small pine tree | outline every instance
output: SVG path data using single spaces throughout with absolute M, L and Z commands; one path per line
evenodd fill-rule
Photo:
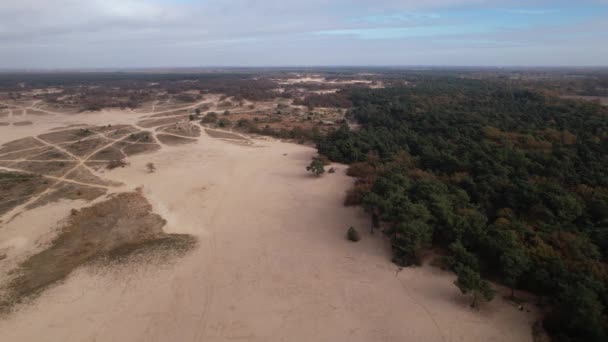
M 325 172 L 324 165 L 321 159 L 317 157 L 316 156 L 306 168 L 307 171 L 311 172 L 317 177 L 319 177 Z
M 360 239 L 360 235 L 357 230 L 353 227 L 352 226 L 348 229 L 347 234 L 348 241 L 349 240 L 355 242 L 359 241 Z

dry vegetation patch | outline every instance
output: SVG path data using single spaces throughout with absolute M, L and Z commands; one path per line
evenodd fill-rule
M 37 156 L 45 154 L 53 150 L 53 148 L 49 146 L 44 146 L 42 147 L 29 148 L 23 150 L 11 152 L 4 154 L 0 154 L 0 160 L 5 160 L 9 161 L 13 160 L 30 159 L 36 159 Z
M 102 186 L 120 186 L 121 184 L 119 183 L 101 179 L 92 173 L 86 168 L 82 166 L 80 166 L 74 170 L 67 175 L 66 178 L 79 182 L 93 185 Z
M 84 163 L 86 166 L 94 170 L 98 171 L 104 169 L 112 169 L 118 167 L 123 167 L 127 165 L 127 163 L 121 160 L 111 160 L 109 161 L 88 161 Z M 114 164 L 118 162 L 119 162 L 123 163 L 120 165 Z M 109 167 L 111 164 L 116 166 L 112 167 Z
M 3 215 L 19 205 L 26 202 L 29 198 L 42 192 L 55 182 L 39 176 L 18 172 L 8 172 L 0 170 L 0 215 Z
M 96 138 L 87 139 L 74 142 L 63 145 L 61 146 L 67 150 L 71 153 L 77 156 L 82 157 L 86 156 L 96 151 L 96 150 L 112 143 L 112 140 L 107 139 L 99 137 L 94 137 Z
M 14 122 L 13 125 L 16 126 L 28 126 L 33 124 L 33 122 L 29 121 L 17 121 L 19 122 Z
M 80 200 L 91 201 L 107 193 L 105 189 L 86 186 L 78 184 L 68 183 L 60 183 L 52 187 L 50 192 L 46 193 L 34 202 L 25 207 L 29 210 L 65 199 L 72 200 Z
M 127 134 L 138 130 L 134 127 L 130 125 L 106 125 L 104 126 L 99 126 L 91 127 L 90 130 L 97 133 L 103 133 L 112 132 L 112 134 L 116 133 L 117 134 Z
M 145 153 L 150 153 L 158 150 L 161 149 L 161 146 L 157 144 L 141 143 L 137 143 L 135 144 L 130 144 L 126 146 L 122 149 L 124 153 L 128 156 Z
M 44 144 L 31 137 L 27 137 L 9 142 L 4 144 L 0 148 L 0 155 L 12 152 L 40 147 L 45 147 Z
M 30 257 L 19 265 L 13 276 L 4 286 L 0 310 L 5 313 L 10 312 L 14 305 L 34 297 L 50 286 L 64 280 L 74 269 L 95 261 L 105 264 L 109 262 L 129 261 L 133 255 L 143 256 L 140 260 L 158 260 L 159 256 L 166 258 L 183 254 L 194 247 L 197 241 L 191 235 L 165 234 L 162 229 L 166 222 L 159 215 L 152 213 L 152 207 L 140 192 L 119 194 L 105 201 L 79 211 L 74 211 L 58 235 L 46 249 Z
M 182 115 L 184 116 L 180 116 L 160 119 L 152 119 L 139 121 L 137 124 L 138 126 L 146 128 L 151 128 L 170 124 L 174 124 L 180 122 L 180 121 L 184 121 L 189 117 L 186 115 Z
M 71 141 L 76 141 L 85 138 L 94 134 L 89 128 L 80 128 L 76 129 L 72 129 L 56 131 L 40 135 L 37 137 L 49 143 L 63 143 Z
M 66 153 L 63 152 L 55 148 L 51 147 L 47 148 L 42 153 L 36 154 L 32 154 L 26 159 L 41 160 L 74 160 L 74 158 Z
M 118 148 L 111 146 L 100 151 L 91 157 L 90 159 L 95 160 L 113 160 L 122 159 L 127 156 Z
M 46 175 L 59 177 L 63 175 L 72 168 L 76 166 L 76 162 L 64 161 L 22 161 L 10 165 L 10 168 L 12 168 L 21 170 L 36 174 Z
M 160 142 L 164 144 L 172 146 L 177 145 L 181 145 L 183 144 L 194 143 L 198 141 L 195 139 L 187 138 L 169 134 L 158 134 L 157 137 Z
M 156 131 L 161 132 L 173 134 L 188 137 L 199 137 L 201 133 L 200 127 L 189 122 L 181 122 L 157 128 Z

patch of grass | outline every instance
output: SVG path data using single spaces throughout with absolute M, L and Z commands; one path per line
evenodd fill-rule
M 39 176 L 37 176 L 30 174 L 22 173 L 8 172 L 0 171 L 0 182 L 7 182 L 7 183 L 12 181 L 19 182 L 27 181 L 32 179 Z
M 71 272 L 80 267 L 94 262 L 111 263 L 139 260 L 152 262 L 167 261 L 173 257 L 181 256 L 196 246 L 196 239 L 191 235 L 167 234 L 162 231 L 165 221 L 159 216 L 151 212 L 151 206 L 139 192 L 120 194 L 108 200 L 78 211 L 72 211 L 69 221 L 63 228 L 61 232 L 49 245 L 46 249 L 30 257 L 19 265 L 6 285 L 0 305 L 0 313 L 10 313 L 15 305 L 36 297 L 46 289 L 61 282 L 68 277 Z
M 161 259 L 167 259 L 171 257 L 177 257 L 182 256 L 195 247 L 198 241 L 193 236 L 184 234 L 169 234 L 162 237 L 143 241 L 136 243 L 128 243 L 117 247 L 107 253 L 107 260 L 113 262 L 126 262 L 141 256 L 152 255 Z

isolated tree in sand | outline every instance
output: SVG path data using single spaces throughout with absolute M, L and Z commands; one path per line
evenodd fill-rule
M 353 227 L 352 226 L 348 229 L 347 234 L 347 238 L 351 241 L 356 242 L 360 240 L 361 239 L 360 235 L 357 230 Z
M 494 296 L 494 291 L 491 287 L 488 282 L 482 279 L 479 273 L 467 266 L 461 264 L 456 267 L 457 279 L 454 283 L 461 291 L 464 294 L 471 294 L 472 298 L 471 307 L 476 308 L 478 305 L 480 300 L 491 301 Z
M 316 156 L 306 168 L 306 170 L 313 173 L 316 177 L 320 177 L 325 171 L 323 161 L 319 158 L 317 157 Z
M 151 163 L 147 163 L 146 166 L 148 173 L 154 173 L 156 170 L 156 168 L 154 164 L 150 162 Z

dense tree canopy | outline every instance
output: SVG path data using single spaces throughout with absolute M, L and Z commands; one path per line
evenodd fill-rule
M 523 288 L 538 294 L 549 308 L 544 327 L 559 341 L 607 341 L 608 272 L 608 109 L 595 104 L 563 100 L 495 81 L 484 81 L 447 77 L 418 82 L 415 86 L 372 90 L 354 89 L 349 94 L 354 107 L 349 113 L 350 118 L 362 124 L 361 129 L 353 131 L 346 125 L 318 141 L 318 151 L 333 160 L 352 164 L 349 173 L 357 178 L 355 189 L 349 194 L 348 202 L 360 204 L 380 219 L 383 229 L 391 238 L 396 263 L 407 265 L 420 262 L 421 252 L 433 245 L 443 247 L 450 253 L 445 262 L 458 274 L 457 286 L 464 292 L 473 293 L 475 298 L 491 298 L 491 292 L 478 274 L 498 280 L 512 288 Z

